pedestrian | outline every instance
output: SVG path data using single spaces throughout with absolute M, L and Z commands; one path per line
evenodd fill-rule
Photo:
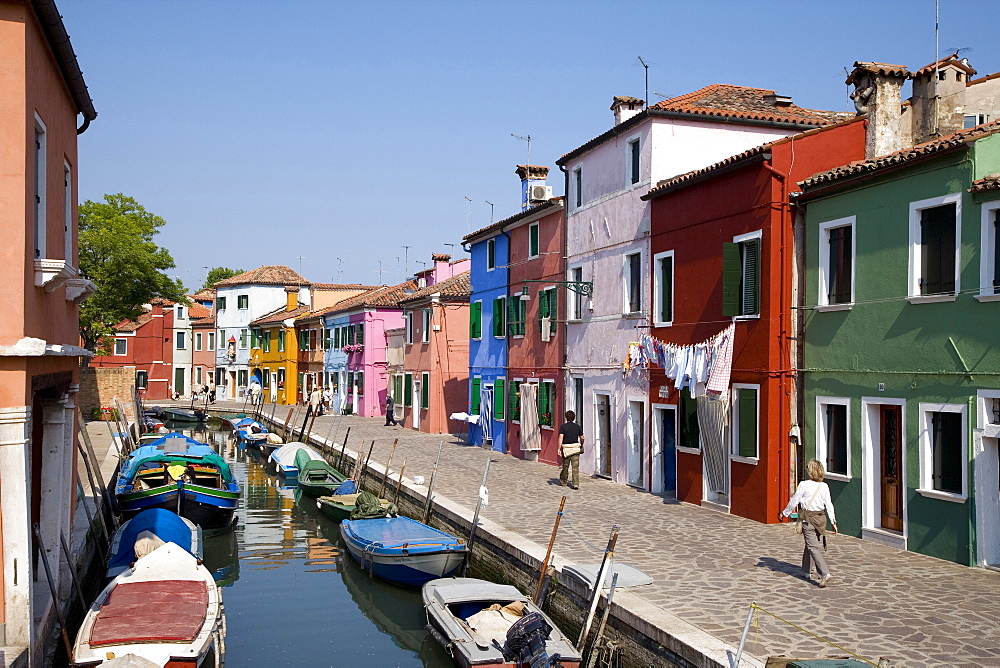
M 332 392 L 330 387 L 326 386 L 323 390 L 323 407 L 324 413 L 331 411 L 332 401 Z
M 386 419 L 385 426 L 396 426 L 397 424 L 394 415 L 394 400 L 391 394 L 387 392 L 386 396 L 385 409 Z
M 579 488 L 579 460 L 584 448 L 584 437 L 583 428 L 575 422 L 575 412 L 570 410 L 565 413 L 566 422 L 559 429 L 558 443 L 562 461 L 562 465 L 560 473 L 560 484 L 565 487 L 569 479 L 570 469 L 572 470 L 572 480 L 569 484 L 570 488 L 575 490 Z
M 216 386 L 214 380 L 210 380 L 208 388 L 208 398 L 210 403 L 214 404 L 216 400 Z
M 309 402 L 313 415 L 322 415 L 322 392 L 318 386 L 315 386 L 309 396 Z
M 810 561 L 814 565 L 819 576 L 818 587 L 827 587 L 831 574 L 825 559 L 827 516 L 832 525 L 833 533 L 838 533 L 834 509 L 828 485 L 823 481 L 825 470 L 823 464 L 815 459 L 811 459 L 806 466 L 809 479 L 801 481 L 785 509 L 779 513 L 779 521 L 789 516 L 795 507 L 799 507 L 800 519 L 804 544 L 802 560 L 802 576 L 808 579 L 812 578 Z

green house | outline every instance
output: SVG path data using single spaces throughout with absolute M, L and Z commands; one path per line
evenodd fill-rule
M 802 280 L 799 301 L 804 329 L 801 418 L 805 454 L 825 463 L 841 532 L 966 565 L 1000 565 L 1000 287 L 1000 123 L 991 123 L 871 160 L 820 173 L 800 183 Z

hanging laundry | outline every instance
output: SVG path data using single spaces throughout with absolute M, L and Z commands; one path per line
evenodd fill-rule
M 713 360 L 711 372 L 706 388 L 708 392 L 717 394 L 725 392 L 729 389 L 732 361 L 735 327 L 735 323 L 729 326 L 720 336 L 717 358 Z

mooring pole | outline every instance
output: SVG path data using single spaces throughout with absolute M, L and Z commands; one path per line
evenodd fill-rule
M 344 437 L 340 454 L 337 465 L 335 468 L 339 471 L 343 472 L 343 469 L 341 468 L 345 454 L 347 440 L 350 433 L 351 427 L 349 426 L 346 432 Z
M 373 450 L 375 442 L 375 440 L 372 440 L 371 444 L 363 465 L 362 465 L 357 477 L 358 483 L 357 487 L 359 492 L 363 490 L 363 482 Z M 357 463 L 361 462 L 360 455 Z
M 400 493 L 402 482 L 403 477 L 405 470 L 407 461 L 404 457 L 404 461 L 399 474 L 398 482 L 396 487 L 394 499 L 393 504 L 398 506 L 398 501 Z
M 65 619 L 62 611 L 59 605 L 59 598 L 56 590 L 40 530 L 37 523 L 33 525 L 33 531 L 39 546 L 39 550 L 53 602 L 53 607 L 59 624 L 62 637 L 68 657 L 72 658 L 73 655 L 72 648 L 67 632 Z
M 612 560 L 617 539 L 620 528 L 619 525 L 613 525 L 612 530 L 601 566 L 595 583 L 591 602 L 589 612 L 577 643 L 577 647 L 583 647 L 586 637 L 589 632 L 596 610 L 603 587 L 603 583 Z
M 391 464 L 399 439 L 397 438 L 394 440 L 392 449 L 390 453 L 382 479 L 382 483 L 377 497 L 382 498 L 389 476 Z
M 484 496 L 486 496 L 486 483 L 489 470 L 492 460 L 488 459 L 485 467 L 481 485 L 479 491 L 478 500 L 467 545 L 467 557 L 463 566 L 463 577 L 467 571 L 468 566 L 471 556 L 477 530 L 479 515 L 484 502 Z
M 423 518 L 423 524 L 429 524 L 432 505 L 432 495 L 441 455 L 443 448 L 443 440 L 439 443 L 439 448 L 432 473 L 427 493 Z
M 618 573 L 614 573 L 612 577 L 612 583 L 608 594 L 606 606 L 594 640 L 591 646 L 586 663 L 586 668 L 594 668 L 597 658 L 598 648 L 600 641 L 603 636 L 607 621 L 611 610 L 613 598 L 615 591 L 618 577 Z
M 559 525 L 563 512 L 567 497 L 563 496 L 559 507 L 550 538 L 546 554 L 542 566 L 534 598 L 533 599 L 536 604 L 539 604 L 541 594 L 544 580 L 546 575 L 551 554 Z
M 287 443 L 288 437 L 288 427 L 292 417 L 293 412 L 296 407 L 290 406 L 283 425 L 282 430 L 282 437 Z
M 740 641 L 733 664 L 734 668 L 738 668 L 742 655 L 744 649 L 745 643 L 757 604 L 754 600 L 750 605 L 743 630 L 741 636 Z
M 82 589 L 76 575 L 76 568 L 64 534 L 61 530 L 60 533 L 60 540 L 64 558 L 66 559 L 68 565 L 72 583 L 77 593 L 81 606 L 82 611 L 86 611 L 88 607 L 86 604 Z

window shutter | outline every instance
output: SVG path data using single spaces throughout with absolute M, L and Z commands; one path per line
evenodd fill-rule
M 517 323 L 519 310 L 521 301 L 517 296 L 512 296 L 508 302 L 508 314 L 507 329 L 509 335 L 514 336 L 518 334 L 518 327 Z
M 481 338 L 482 332 L 482 301 L 478 301 L 473 303 L 471 310 L 472 312 L 472 320 L 471 324 L 472 328 L 472 338 Z
M 471 413 L 475 415 L 480 415 L 480 396 L 481 378 L 472 378 L 471 405 Z
M 737 395 L 739 416 L 738 435 L 738 454 L 742 457 L 757 457 L 757 423 L 756 419 L 757 401 L 757 390 L 749 388 L 740 388 Z
M 364 344 L 364 324 L 362 323 L 357 325 L 356 342 L 358 344 Z
M 722 315 L 727 316 L 734 316 L 739 314 L 738 305 L 741 273 L 740 252 L 739 245 L 735 243 L 723 243 L 722 248 L 723 270 L 722 301 Z
M 527 302 L 524 300 L 518 299 L 518 334 L 524 336 L 526 331 L 526 322 Z
M 404 405 L 408 406 L 412 406 L 412 374 L 405 374 L 403 395 Z
M 423 372 L 422 377 L 420 402 L 421 400 L 421 408 L 425 409 L 429 407 L 429 374 Z
M 546 383 L 538 383 L 538 415 L 540 424 L 548 424 L 551 419 L 543 417 L 550 412 L 550 398 L 548 388 L 550 384 Z
M 542 290 L 538 292 L 538 301 L 539 307 L 538 311 L 539 327 L 539 331 L 541 331 L 542 319 L 549 316 L 549 290 Z
M 492 322 L 491 320 L 492 330 L 492 335 L 495 337 L 503 336 L 505 328 L 504 325 L 505 320 L 504 315 L 505 304 L 503 298 L 493 299 Z
M 529 227 L 529 256 L 533 257 L 539 254 L 539 224 L 534 224 Z
M 742 301 L 740 315 L 751 315 L 759 313 L 759 283 L 760 261 L 759 256 L 760 240 L 756 239 L 741 244 L 743 255 L 743 280 Z
M 954 293 L 955 288 L 955 204 L 925 209 L 921 213 L 921 295 Z
M 557 297 L 558 289 L 553 289 L 548 291 L 549 297 L 549 301 L 548 306 L 550 322 L 550 333 L 555 334 L 557 330 L 557 320 L 558 316 Z
M 519 389 L 522 382 L 516 381 L 512 381 L 510 390 L 508 395 L 510 419 L 517 422 L 520 418 L 520 411 L 519 400 L 520 394 Z
M 660 322 L 672 322 L 673 318 L 672 303 L 672 298 L 673 288 L 672 284 L 673 274 L 672 257 L 668 256 L 660 259 Z
M 505 380 L 499 378 L 494 380 L 494 419 L 499 420 L 505 420 L 505 405 L 506 400 L 505 393 Z

